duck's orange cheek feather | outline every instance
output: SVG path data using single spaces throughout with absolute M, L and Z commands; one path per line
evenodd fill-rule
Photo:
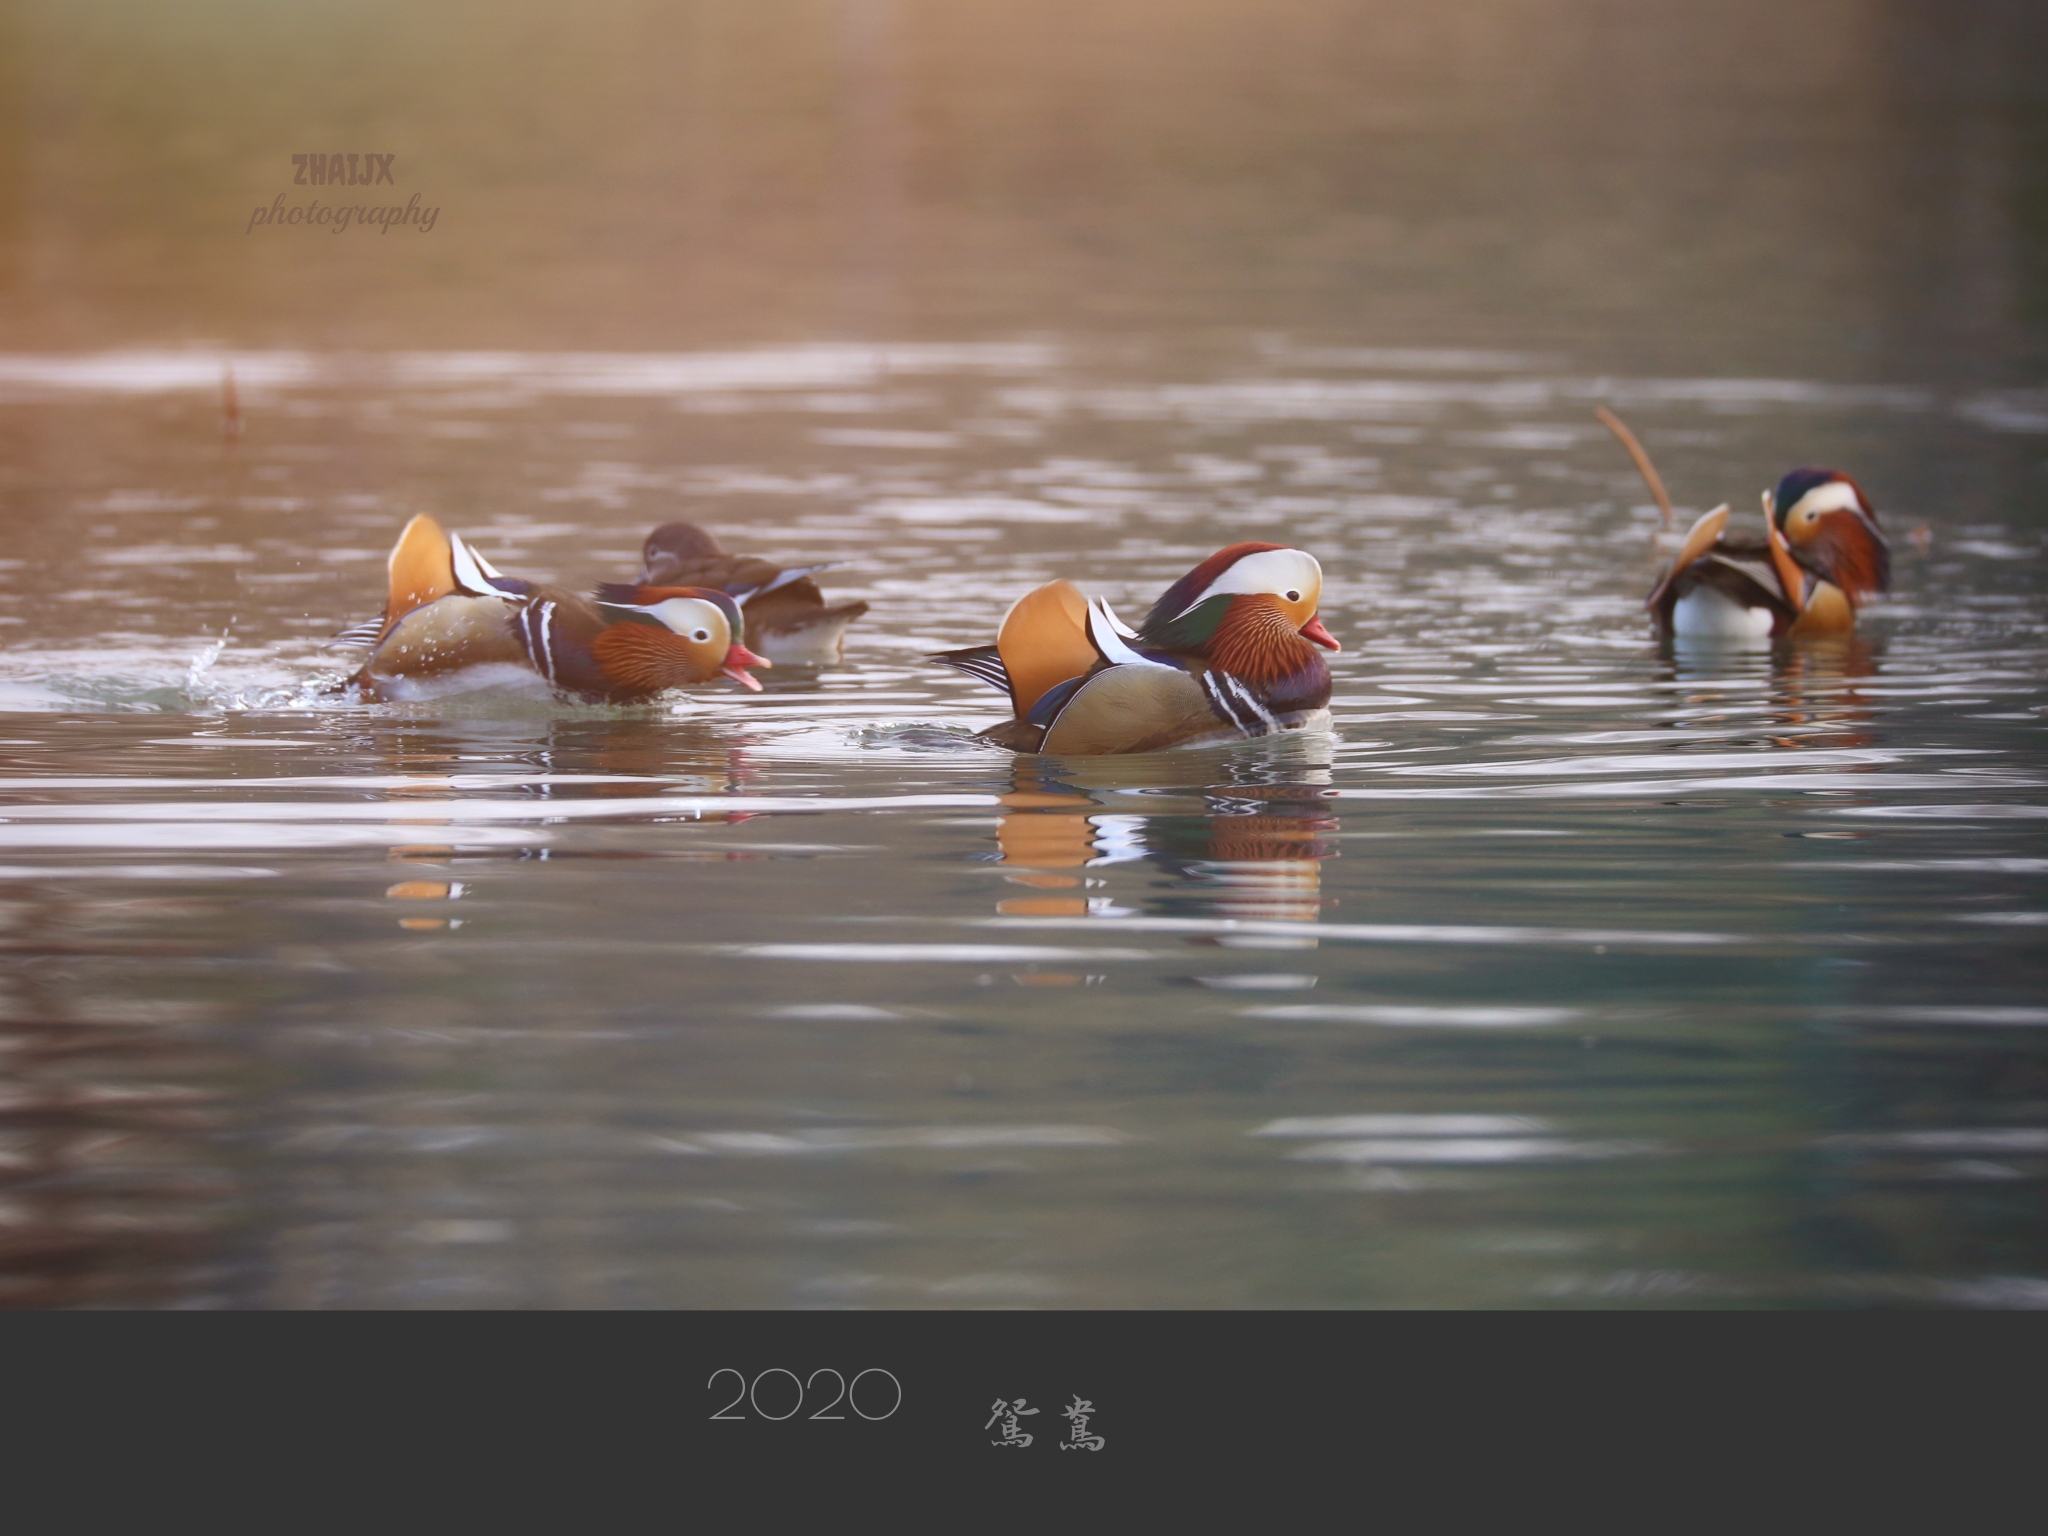
M 706 680 L 718 672 L 716 660 L 696 657 L 677 636 L 647 625 L 624 623 L 609 627 L 598 636 L 592 648 L 609 678 L 627 687 L 654 692 Z
M 1836 583 L 1858 599 L 1884 590 L 1889 586 L 1889 553 L 1880 541 L 1872 536 L 1858 518 L 1849 513 L 1832 513 L 1822 518 L 1814 545 Z
M 1206 645 L 1206 658 L 1217 667 L 1247 681 L 1265 681 L 1292 673 L 1301 665 L 1300 639 L 1308 637 L 1291 616 L 1285 613 L 1278 599 L 1263 594 L 1237 599 Z

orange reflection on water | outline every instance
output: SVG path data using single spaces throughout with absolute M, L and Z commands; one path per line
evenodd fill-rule
M 458 894 L 459 888 L 455 882 L 435 881 L 402 881 L 387 888 L 386 898 L 414 900 L 440 900 L 451 899 Z
M 1035 789 L 1019 789 L 1000 798 L 1010 813 L 1000 818 L 997 831 L 1001 862 L 1043 869 L 1063 869 L 1084 866 L 1097 856 L 1096 829 L 1088 814 L 1101 809 L 1087 795 L 1052 793 Z M 1035 877 L 1028 882 L 1035 885 L 1059 883 L 1058 877 Z
M 1327 802 L 1319 798 L 1301 803 L 1299 815 L 1276 814 L 1271 811 L 1208 818 L 1200 843 L 1204 853 L 1186 863 L 1187 875 L 1208 894 L 1211 910 L 1219 917 L 1262 922 L 1314 923 L 1323 911 L 1321 861 L 1338 856 L 1332 837 L 1339 823 L 1325 813 Z M 1206 941 L 1229 948 L 1314 948 L 1315 938 L 1223 934 Z
M 1189 873 L 1219 888 L 1214 903 L 1218 915 L 1248 919 L 1310 922 L 1318 920 L 1322 909 L 1320 860 L 1337 856 L 1334 847 L 1322 837 L 1336 827 L 1333 819 L 1250 815 L 1214 818 L 1209 838 L 1210 858 L 1193 863 Z
M 1860 633 L 1843 636 L 1819 637 L 1777 647 L 1772 653 L 1730 651 L 1712 648 L 1668 652 L 1668 679 L 1686 687 L 1676 700 L 1685 709 L 1684 725 L 1695 727 L 1738 725 L 1749 719 L 1762 727 L 1763 740 L 1780 749 L 1855 749 L 1875 745 L 1878 739 L 1867 728 L 1873 720 L 1873 704 L 1856 685 L 1880 674 L 1881 647 Z M 1767 686 L 1761 701 L 1754 690 L 1760 680 Z
M 1169 912 L 1196 892 L 1213 915 L 1232 919 L 1302 923 L 1318 921 L 1323 905 L 1320 863 L 1338 855 L 1334 837 L 1339 825 L 1320 790 L 1302 786 L 1261 786 L 1248 796 L 1243 787 L 1190 790 L 1213 807 L 1211 814 L 1111 814 L 1097 799 L 1041 780 L 1034 765 L 1019 764 L 1014 791 L 1000 798 L 1005 811 L 997 826 L 998 860 L 1007 867 L 1006 881 L 1053 894 L 1009 896 L 997 903 L 998 914 L 1015 918 L 1077 918 L 1096 912 L 1129 912 L 1109 896 L 1089 897 L 1082 888 L 1110 882 L 1058 871 L 1141 862 L 1179 877 L 1163 904 Z M 1281 939 L 1244 938 L 1246 944 L 1279 946 Z M 1289 946 L 1313 947 L 1313 938 L 1285 939 Z M 1233 935 L 1201 941 L 1235 943 Z
M 466 889 L 461 882 L 412 880 L 398 882 L 387 888 L 385 894 L 388 899 L 415 901 L 446 901 L 460 899 Z M 449 929 L 460 926 L 459 920 L 436 917 L 409 916 L 398 920 L 400 928 L 412 931 L 429 931 Z
M 395 845 L 388 850 L 387 858 L 393 861 L 436 864 L 445 862 L 454 856 L 454 847 L 446 845 Z
M 1874 744 L 1877 739 L 1864 728 L 1873 718 L 1869 703 L 1857 692 L 1856 681 L 1877 675 L 1877 650 L 1865 637 L 1853 634 L 1798 646 L 1779 657 L 1772 676 L 1772 712 L 1774 721 L 1802 734 L 1790 742 L 1774 738 L 1775 744 L 1856 749 Z
M 1069 897 L 1043 897 L 1011 898 L 998 902 L 997 910 L 1001 915 L 1052 917 L 1086 916 L 1089 903 L 1085 897 Z

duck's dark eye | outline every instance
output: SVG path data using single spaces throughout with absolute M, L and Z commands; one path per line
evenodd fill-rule
M 700 643 L 709 641 L 710 636 L 708 630 L 700 628 L 692 633 L 692 639 Z
M 1301 600 L 1301 595 L 1298 591 L 1290 590 L 1284 594 L 1285 599 L 1290 602 L 1297 602 Z

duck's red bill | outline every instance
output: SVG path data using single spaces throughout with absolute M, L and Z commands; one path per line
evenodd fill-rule
M 1300 631 L 1303 637 L 1318 645 L 1333 651 L 1341 651 L 1341 646 L 1326 628 L 1318 615 L 1313 617 Z
M 762 684 L 744 669 L 750 666 L 771 667 L 772 662 L 751 652 L 743 645 L 736 643 L 730 647 L 721 667 L 722 674 L 737 682 L 750 691 L 762 692 Z

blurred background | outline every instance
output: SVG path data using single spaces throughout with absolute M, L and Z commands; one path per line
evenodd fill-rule
M 13 0 L 0 10 L 0 350 L 176 343 L 371 349 L 469 347 L 689 348 L 827 338 L 997 337 L 1044 330 L 1200 338 L 1250 327 L 1370 335 L 1383 344 L 1567 346 L 1583 363 L 1718 372 L 1812 367 L 1844 379 L 2009 381 L 2039 369 L 2048 332 L 2048 10 L 2027 0 L 1259 0 L 592 0 L 591 4 L 234 0 Z M 246 227 L 254 207 L 324 195 L 292 184 L 295 152 L 392 153 L 395 196 L 443 209 L 430 234 Z

